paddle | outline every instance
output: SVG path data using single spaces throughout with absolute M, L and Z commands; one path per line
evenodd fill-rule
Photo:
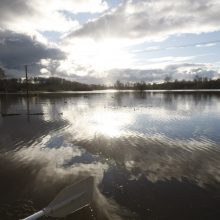
M 88 178 L 81 180 L 81 181 L 74 184 L 63 189 L 46 208 L 22 220 L 32 220 L 37 219 L 45 215 L 45 216 L 56 217 L 64 217 L 71 213 L 75 212 L 90 204 L 92 200 L 93 195 L 94 181 L 93 177 L 88 177 Z

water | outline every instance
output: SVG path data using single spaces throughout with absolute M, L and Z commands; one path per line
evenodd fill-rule
M 193 220 L 197 219 L 214 220 L 220 219 L 220 92 L 146 92 L 142 93 L 134 92 L 112 92 L 102 92 L 66 94 L 48 94 L 32 95 L 27 103 L 26 96 L 18 95 L 0 95 L 1 109 L 0 130 L 0 219 L 18 219 L 28 215 L 46 206 L 51 200 L 62 188 L 90 175 L 95 176 L 96 183 L 94 201 L 90 206 L 67 217 L 66 219 L 74 219 L 103 220 L 107 219 L 162 220 Z

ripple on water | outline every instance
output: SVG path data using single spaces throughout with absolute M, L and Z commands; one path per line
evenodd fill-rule
M 6 147 L 1 149 L 0 168 L 1 177 L 0 186 L 1 197 L 0 201 L 9 202 L 17 198 L 32 199 L 40 209 L 62 188 L 79 179 L 92 174 L 96 177 L 96 197 L 94 213 L 99 220 L 109 219 L 217 219 L 218 214 L 210 215 L 219 209 L 220 156 L 219 147 L 219 113 L 217 113 L 219 97 L 212 99 L 200 98 L 190 95 L 148 94 L 144 95 L 120 93 L 109 96 L 101 94 L 96 94 L 85 96 L 79 95 L 71 97 L 33 99 L 29 108 L 44 112 L 44 115 L 26 117 L 22 115 L 18 117 L 1 118 L 0 125 L 0 145 Z M 91 219 L 91 215 L 84 210 L 78 219 Z M 216 192 L 210 191 L 210 186 L 214 188 Z

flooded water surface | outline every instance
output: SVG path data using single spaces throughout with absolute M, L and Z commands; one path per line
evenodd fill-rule
M 31 95 L 28 100 L 24 95 L 0 95 L 0 102 L 0 213 L 0 219 L 20 219 L 33 213 L 45 207 L 62 188 L 91 175 L 95 177 L 94 200 L 90 206 L 70 215 L 65 219 L 92 220 L 120 220 L 124 219 L 141 220 L 216 220 L 220 218 L 220 93 L 206 92 L 108 92 L 64 94 L 45 94 Z

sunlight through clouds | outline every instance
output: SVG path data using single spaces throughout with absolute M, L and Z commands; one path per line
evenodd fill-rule
M 187 74 L 188 79 L 193 79 L 195 74 L 215 78 L 219 77 L 219 64 L 220 56 L 218 52 L 220 48 L 219 39 L 220 35 L 219 16 L 220 5 L 219 1 L 213 0 L 208 1 L 198 0 L 177 2 L 173 0 L 144 1 L 136 0 L 81 0 L 77 1 L 65 0 L 50 0 L 46 1 L 40 0 L 21 1 L 15 0 L 0 0 L 0 66 L 14 77 L 20 77 L 20 67 L 26 63 L 36 63 L 35 67 L 30 74 L 45 77 L 54 76 L 87 83 L 113 83 L 118 79 L 131 82 L 143 80 L 149 82 L 161 82 L 166 74 L 172 75 L 174 79 L 183 79 L 186 75 L 185 66 L 201 67 L 200 71 L 190 71 L 194 74 Z M 26 44 L 29 37 L 29 46 Z M 45 59 L 49 62 L 40 62 Z M 39 47 L 45 49 L 39 51 Z M 55 54 L 51 54 L 53 49 Z M 30 52 L 34 56 L 29 56 Z
M 119 41 L 109 40 L 98 42 L 100 41 L 97 42 L 91 39 L 87 39 L 82 40 L 77 40 L 72 44 L 70 43 L 64 46 L 63 49 L 65 51 L 69 54 L 68 59 L 69 57 L 70 62 L 73 61 L 73 63 L 78 63 L 79 65 L 86 66 L 90 66 L 92 67 L 99 72 L 99 71 L 103 71 L 108 70 L 114 68 L 125 68 L 131 66 L 133 62 L 133 59 L 131 54 L 129 54 L 128 49 Z M 63 68 L 65 68 L 64 65 Z

